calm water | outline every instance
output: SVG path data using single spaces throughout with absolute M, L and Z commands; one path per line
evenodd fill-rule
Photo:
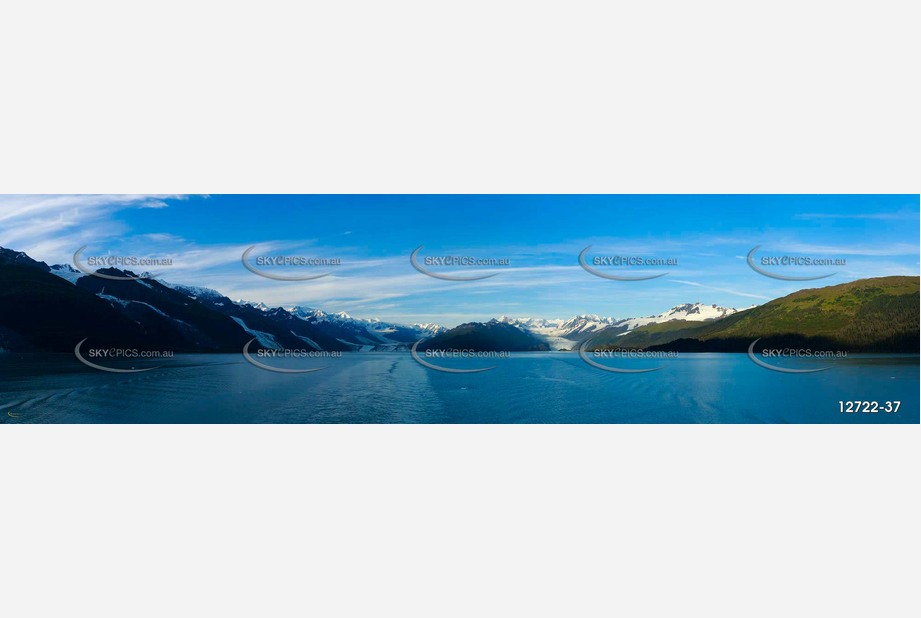
M 778 373 L 758 367 L 744 354 L 700 354 L 660 360 L 620 360 L 616 366 L 638 368 L 663 366 L 659 372 L 629 375 L 608 373 L 588 366 L 572 353 L 525 353 L 486 362 L 498 368 L 490 372 L 462 375 L 436 372 L 420 366 L 407 353 L 347 354 L 340 358 L 272 361 L 277 366 L 296 368 L 327 366 L 322 372 L 296 375 L 271 373 L 247 364 L 239 355 L 189 355 L 158 362 L 161 368 L 140 374 L 120 375 L 92 370 L 67 355 L 0 355 L 0 422 L 5 423 L 648 423 L 919 423 L 919 356 L 856 355 L 835 361 L 786 361 L 785 366 L 803 368 L 834 365 L 823 373 L 794 375 Z M 840 414 L 839 400 L 902 401 L 899 414 Z M 441 362 L 456 367 L 483 367 L 483 360 Z

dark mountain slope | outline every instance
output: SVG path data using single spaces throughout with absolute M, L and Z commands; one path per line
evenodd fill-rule
M 549 346 L 538 338 L 514 326 L 493 320 L 486 323 L 466 323 L 425 341 L 419 346 L 419 350 L 462 350 L 485 351 L 549 351 Z
M 0 347 L 13 350 L 43 350 L 70 353 L 81 339 L 89 338 L 92 345 L 102 347 L 144 348 L 149 339 L 148 333 L 142 325 L 124 315 L 88 291 L 77 288 L 68 282 L 33 265 L 15 265 L 7 263 L 0 265 Z
M 199 295 L 195 297 L 196 301 L 209 309 L 227 316 L 241 320 L 249 329 L 270 334 L 282 346 L 287 349 L 308 349 L 317 348 L 327 351 L 351 351 L 353 347 L 340 341 L 326 329 L 302 319 L 281 308 L 268 309 L 264 311 L 248 305 L 238 305 L 225 296 L 216 293 L 207 295 Z M 253 338 L 249 334 L 248 339 Z
M 94 294 L 113 297 L 109 301 L 113 307 L 146 325 L 151 341 L 166 349 L 181 350 L 237 352 L 252 336 L 245 332 L 241 326 L 229 318 L 152 279 L 125 280 L 115 281 L 87 275 L 77 280 L 76 287 Z M 114 276 L 134 276 L 132 272 L 109 268 L 99 269 L 99 273 Z

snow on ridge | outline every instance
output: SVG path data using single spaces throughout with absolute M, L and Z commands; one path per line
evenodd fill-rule
M 282 346 L 275 339 L 273 335 L 262 331 L 254 330 L 249 328 L 242 319 L 234 316 L 229 317 L 239 324 L 243 330 L 257 339 L 260 344 L 265 348 L 274 349 L 282 349 Z
M 127 307 L 127 306 L 131 301 L 124 300 L 104 293 L 105 292 L 100 292 L 95 295 L 100 298 L 108 301 L 113 304 L 117 303 L 123 307 Z
M 707 305 L 700 303 L 690 303 L 679 305 L 657 315 L 622 319 L 600 316 L 596 314 L 578 315 L 568 319 L 549 319 L 528 317 L 516 318 L 501 316 L 497 321 L 518 327 L 544 340 L 555 350 L 571 349 L 574 344 L 609 327 L 619 328 L 625 334 L 637 328 L 651 324 L 676 320 L 695 321 L 704 321 L 723 318 L 746 309 L 723 308 L 717 305 Z
M 140 301 L 128 301 L 143 305 L 149 308 L 155 312 L 163 317 L 170 318 L 168 315 L 159 309 L 148 303 Z
M 299 335 L 293 332 L 294 331 L 289 331 L 292 335 L 306 343 L 316 350 L 322 350 L 321 346 L 320 346 L 315 342 L 311 339 L 305 336 Z
M 67 264 L 56 264 L 51 266 L 50 267 L 50 272 L 55 275 L 73 284 L 76 284 L 77 280 L 86 274 L 78 270 Z
M 183 294 L 195 300 L 199 298 L 215 299 L 222 298 L 224 295 L 214 289 L 191 285 L 177 284 L 161 280 L 157 281 L 167 287 Z
M 257 302 L 247 301 L 243 299 L 236 299 L 238 300 L 232 301 L 235 305 L 243 307 L 249 307 L 264 312 L 268 312 L 271 308 L 263 302 Z
M 296 306 L 286 310 L 300 319 L 331 323 L 354 328 L 374 336 L 383 336 L 401 329 L 407 329 L 415 331 L 419 336 L 433 336 L 447 330 L 444 326 L 432 323 L 407 325 L 383 321 L 376 318 L 360 318 L 354 317 L 344 311 L 329 313 L 317 308 Z
M 412 328 L 419 331 L 425 331 L 436 335 L 449 330 L 445 327 L 436 323 L 415 323 L 411 325 L 411 329 Z

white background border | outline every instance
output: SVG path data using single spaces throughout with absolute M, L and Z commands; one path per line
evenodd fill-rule
M 604 193 L 743 192 L 918 192 L 919 138 L 916 22 L 908 2 L 641 3 L 476 1 L 438 7 L 433 2 L 184 2 L 34 2 L 0 8 L 0 192 L 445 192 Z M 919 427 L 727 427 L 365 427 L 5 427 L 0 428 L 0 588 L 0 614 L 12 616 L 304 616 L 564 616 L 918 616 L 919 550 L 917 472 L 920 468 Z

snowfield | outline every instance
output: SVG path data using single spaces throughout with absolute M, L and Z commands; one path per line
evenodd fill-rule
M 589 337 L 609 327 L 619 329 L 624 334 L 636 328 L 652 324 L 676 320 L 693 321 L 705 321 L 723 318 L 746 309 L 727 308 L 714 305 L 707 305 L 700 303 L 677 305 L 661 314 L 643 317 L 619 319 L 611 317 L 604 317 L 592 314 L 577 316 L 567 319 L 517 318 L 502 316 L 497 321 L 513 325 L 534 335 L 548 343 L 552 350 L 569 350 Z

